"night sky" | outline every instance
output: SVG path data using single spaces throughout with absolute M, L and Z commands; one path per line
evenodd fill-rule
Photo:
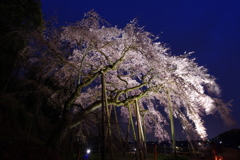
M 221 86 L 222 92 L 222 98 L 227 102 L 233 100 L 231 109 L 233 118 L 237 122 L 235 126 L 226 127 L 218 115 L 211 115 L 204 118 L 205 124 L 210 139 L 223 132 L 227 131 L 233 128 L 240 128 L 240 58 L 240 53 L 240 1 L 238 0 L 164 0 L 166 1 L 158 0 L 118 0 L 90 0 L 86 1 L 74 0 L 42 0 L 42 6 L 44 17 L 57 16 L 60 25 L 66 22 L 75 22 L 81 20 L 86 12 L 93 9 L 112 25 L 122 28 L 131 20 L 138 17 L 140 26 L 145 26 L 145 30 L 150 32 L 156 35 L 160 35 L 160 41 L 168 44 L 173 55 L 177 55 L 182 54 L 186 51 L 194 51 L 192 58 L 196 58 L 196 62 L 200 65 L 208 68 L 210 74 L 217 78 L 217 83 Z M 177 125 L 177 131 L 176 138 L 183 138 L 181 132 L 181 127 Z

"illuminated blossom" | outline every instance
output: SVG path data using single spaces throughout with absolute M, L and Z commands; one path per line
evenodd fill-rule
M 81 93 L 73 100 L 72 104 L 81 105 L 84 111 L 79 111 L 79 115 L 87 114 L 101 106 L 101 81 L 100 76 L 103 71 L 106 79 L 106 85 L 109 105 L 113 105 L 121 107 L 121 116 L 129 119 L 129 112 L 127 107 L 135 99 L 139 100 L 140 110 L 147 110 L 144 120 L 147 133 L 154 132 L 154 135 L 161 140 L 168 139 L 168 134 L 164 129 L 164 125 L 168 125 L 167 120 L 168 117 L 164 117 L 159 108 L 164 106 L 164 111 L 169 114 L 167 90 L 170 94 L 174 117 L 179 119 L 182 124 L 183 129 L 189 138 L 193 138 L 193 135 L 197 135 L 204 140 L 208 136 L 202 118 L 205 115 L 213 114 L 219 112 L 224 119 L 229 116 L 230 111 L 228 105 L 212 96 L 216 96 L 220 95 L 220 87 L 215 83 L 215 78 L 208 74 L 206 68 L 199 66 L 194 60 L 188 57 L 193 53 L 186 53 L 180 56 L 176 56 L 169 54 L 169 49 L 164 44 L 157 41 L 158 37 L 154 37 L 151 33 L 144 31 L 144 28 L 139 27 L 136 20 L 130 21 L 123 30 L 116 27 L 111 27 L 94 12 L 90 11 L 83 20 L 67 26 L 63 27 L 60 33 L 60 37 L 55 45 L 48 51 L 55 61 L 58 59 L 58 65 L 57 70 L 51 73 L 54 78 L 60 87 L 71 86 L 68 97 L 75 95 L 77 90 Z M 59 92 L 52 94 L 52 100 L 56 97 Z M 66 104 L 64 110 L 69 110 Z M 46 70 L 52 67 L 46 68 Z

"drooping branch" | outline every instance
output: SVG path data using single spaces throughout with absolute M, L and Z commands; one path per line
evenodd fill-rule
M 129 97 L 126 99 L 121 101 L 117 101 L 114 99 L 109 99 L 108 101 L 108 105 L 121 106 L 127 106 L 129 104 L 134 103 L 134 100 L 139 99 L 140 99 L 148 94 L 151 90 L 150 88 L 149 90 L 145 90 L 145 91 L 140 93 L 140 94 Z M 89 106 L 80 113 L 79 114 L 79 119 L 71 125 L 71 128 L 73 128 L 82 122 L 82 121 L 86 115 L 101 107 L 102 101 L 100 100 L 95 102 L 90 106 Z

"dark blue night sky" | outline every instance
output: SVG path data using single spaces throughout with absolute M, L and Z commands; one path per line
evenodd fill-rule
M 222 98 L 227 102 L 233 99 L 232 106 L 232 115 L 237 123 L 235 126 L 228 127 L 224 126 L 223 122 L 218 115 L 214 116 L 208 116 L 204 119 L 209 138 L 212 138 L 223 132 L 227 131 L 233 128 L 240 128 L 240 52 L 240 0 L 164 0 L 166 1 L 158 0 L 118 0 L 90 0 L 86 1 L 74 0 L 42 0 L 42 5 L 43 13 L 46 17 L 54 15 L 58 17 L 58 21 L 62 24 L 66 22 L 75 22 L 81 20 L 86 12 L 93 9 L 111 24 L 116 25 L 122 28 L 127 23 L 134 18 L 139 17 L 139 24 L 145 27 L 146 30 L 156 35 L 160 35 L 160 41 L 168 44 L 171 48 L 172 54 L 177 55 L 182 54 L 186 51 L 195 51 L 192 58 L 196 58 L 196 62 L 204 66 L 209 69 L 209 73 L 216 77 L 218 83 L 222 89 Z M 176 138 L 182 138 L 180 131 Z M 178 131 L 182 128 L 177 127 Z

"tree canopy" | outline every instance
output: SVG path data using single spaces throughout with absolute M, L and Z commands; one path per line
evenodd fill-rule
M 121 108 L 121 116 L 126 119 L 130 118 L 129 109 L 137 99 L 141 112 L 147 112 L 144 116 L 144 122 L 148 133 L 153 132 L 155 136 L 161 140 L 168 138 L 168 134 L 164 129 L 164 125 L 167 125 L 169 117 L 159 111 L 159 107 L 163 107 L 168 116 L 169 114 L 169 104 L 172 108 L 174 117 L 179 119 L 185 132 L 189 139 L 197 137 L 204 139 L 207 137 L 206 129 L 202 117 L 206 115 L 219 113 L 226 123 L 231 123 L 229 104 L 224 102 L 219 98 L 220 94 L 220 88 L 216 83 L 214 77 L 208 74 L 206 68 L 197 64 L 194 59 L 190 59 L 191 53 L 184 53 L 183 55 L 177 56 L 170 54 L 170 49 L 156 37 L 139 26 L 135 18 L 122 29 L 110 25 L 95 12 L 90 10 L 81 21 L 69 24 L 58 29 L 51 27 L 46 29 L 44 36 L 35 36 L 28 47 L 28 56 L 31 55 L 26 70 L 32 70 L 29 68 L 38 68 L 37 79 L 41 79 L 49 84 L 51 89 L 51 95 L 48 101 L 49 105 L 63 109 L 62 116 L 62 124 L 58 131 L 64 134 L 68 130 L 74 127 L 81 125 L 84 120 L 91 119 L 93 122 L 95 117 L 90 114 L 101 109 L 102 102 L 101 95 L 101 91 L 102 87 L 100 74 L 104 73 L 106 79 L 107 101 L 109 106 L 116 106 Z

